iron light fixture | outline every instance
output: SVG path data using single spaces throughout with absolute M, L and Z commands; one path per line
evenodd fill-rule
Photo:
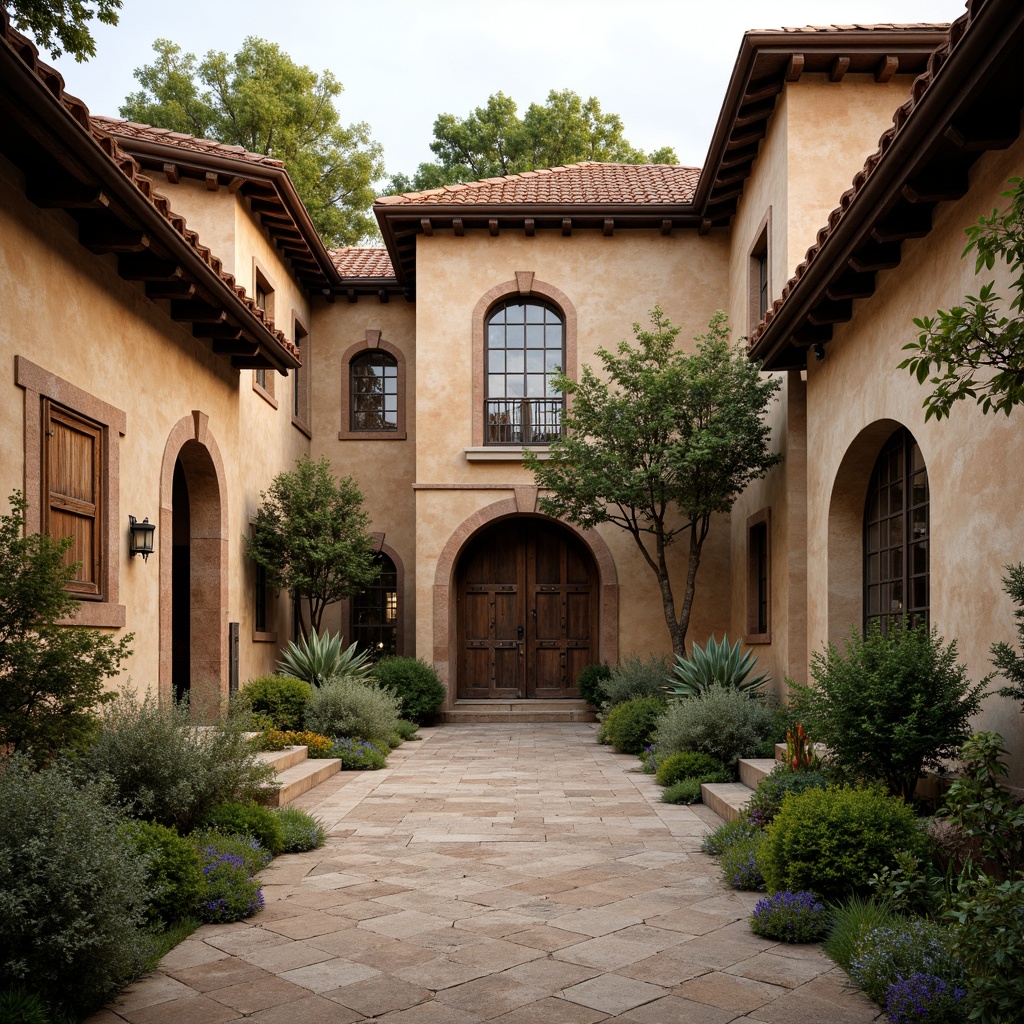
M 133 515 L 129 515 L 130 533 L 129 553 L 133 556 L 139 554 L 143 556 L 144 561 L 148 561 L 148 557 L 154 550 L 153 543 L 156 526 L 150 523 L 147 516 L 142 522 L 138 522 Z

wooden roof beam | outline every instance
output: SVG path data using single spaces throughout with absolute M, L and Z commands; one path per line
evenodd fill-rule
M 786 82 L 797 82 L 802 75 L 805 65 L 805 55 L 794 52 L 790 57 L 784 78 Z
M 821 326 L 833 324 L 839 322 L 846 322 L 852 319 L 852 300 L 847 299 L 836 301 L 826 299 L 826 300 L 817 304 L 808 314 L 808 322 L 816 326 Z
M 175 321 L 208 324 L 218 324 L 226 322 L 226 311 L 199 300 L 192 301 L 173 301 L 171 305 L 171 316 Z
M 901 260 L 901 246 L 899 242 L 890 242 L 884 243 L 872 241 L 861 248 L 849 258 L 849 265 L 855 272 L 868 272 L 897 267 Z
M 851 62 L 850 58 L 846 56 L 837 56 L 831 66 L 829 73 L 829 81 L 835 83 L 841 82 L 849 70 Z
M 114 253 L 129 252 L 141 252 L 149 247 L 150 239 L 147 233 L 140 229 L 131 227 L 111 217 L 99 219 L 80 220 L 79 239 L 84 246 L 97 253 L 110 252 Z
M 123 254 L 118 258 L 118 273 L 124 280 L 139 281 L 172 281 L 183 277 L 183 269 L 176 261 L 161 258 L 150 252 Z
M 1015 142 L 1020 132 L 1020 109 L 1010 105 L 996 109 L 980 112 L 976 115 L 953 122 L 946 128 L 944 135 L 958 150 L 969 153 L 1006 149 Z
M 145 291 L 148 298 L 152 300 L 188 300 L 194 297 L 196 289 L 193 282 L 182 279 L 181 280 L 149 281 L 145 282 Z
M 893 242 L 926 236 L 931 229 L 932 216 L 932 206 L 928 204 L 912 205 L 904 201 L 886 214 L 871 230 L 871 235 L 874 240 L 880 242 Z
M 914 204 L 956 200 L 962 198 L 968 190 L 968 177 L 966 168 L 946 163 L 941 163 L 930 168 L 927 172 L 909 181 L 902 187 L 901 194 L 909 202 Z
M 826 289 L 826 295 L 830 300 L 837 301 L 869 297 L 875 292 L 875 279 L 876 275 L 874 271 L 863 272 L 847 269 Z
M 881 58 L 876 67 L 874 74 L 875 82 L 883 84 L 889 82 L 897 72 L 899 68 L 899 57 L 894 55 L 886 55 Z
M 39 174 L 34 173 L 26 175 L 26 195 L 35 205 L 44 208 L 61 208 L 100 209 L 108 207 L 109 199 L 100 186 L 82 181 L 65 174 Z

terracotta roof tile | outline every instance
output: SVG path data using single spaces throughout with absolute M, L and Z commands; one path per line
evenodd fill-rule
M 380 198 L 378 205 L 442 205 L 541 204 L 648 204 L 655 203 L 678 204 L 692 201 L 701 169 L 674 165 L 641 165 L 587 162 L 445 186 L 441 188 Z
M 166 129 L 101 115 L 92 115 L 91 120 L 101 129 L 113 135 L 156 143 L 205 154 L 211 154 L 244 162 L 272 167 L 284 167 L 283 161 L 262 154 L 246 151 L 244 147 L 228 145 L 214 140 L 200 138 Z
M 763 29 L 753 30 L 758 33 L 803 34 L 830 33 L 840 31 L 846 31 L 869 32 L 873 31 L 888 32 L 904 30 L 909 31 L 924 31 L 948 28 L 948 23 L 920 22 L 916 23 L 870 23 L 815 25 Z
M 395 274 L 389 253 L 384 247 L 360 247 L 351 246 L 328 250 L 330 256 L 340 275 L 345 278 L 394 278 Z

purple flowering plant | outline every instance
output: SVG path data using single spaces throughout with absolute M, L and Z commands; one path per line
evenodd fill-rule
M 331 751 L 330 756 L 341 760 L 341 770 L 377 770 L 386 767 L 386 753 L 373 743 L 359 738 L 349 737 L 335 738 Z
M 751 929 L 755 933 L 764 937 L 791 943 L 802 943 L 820 941 L 827 933 L 830 922 L 830 915 L 823 903 L 811 892 L 794 892 L 787 890 L 764 898 L 757 903 L 750 920 Z
M 218 847 L 215 841 L 199 847 L 205 886 L 205 893 L 200 902 L 199 913 L 203 920 L 213 923 L 219 923 L 235 921 L 251 916 L 263 909 L 264 899 L 260 883 L 252 875 L 245 857 Z
M 918 972 L 907 978 L 901 978 L 889 986 L 886 995 L 886 1007 L 889 1020 L 895 1024 L 960 1024 L 967 1020 L 967 1011 L 963 1002 L 967 989 L 949 984 L 937 976 Z

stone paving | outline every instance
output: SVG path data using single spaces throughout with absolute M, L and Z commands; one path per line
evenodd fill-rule
M 636 761 L 596 744 L 593 724 L 459 725 L 427 730 L 392 754 L 386 771 L 339 774 L 296 802 L 326 822 L 331 838 L 319 851 L 281 857 L 263 873 L 266 909 L 250 921 L 201 928 L 164 958 L 157 971 L 127 989 L 116 1003 L 90 1018 L 89 1024 L 213 1024 L 244 1019 L 262 1024 L 350 1024 L 368 1019 L 397 1024 L 595 1024 L 604 1020 L 639 1024 L 812 1024 L 857 1024 L 880 1019 L 878 1008 L 848 986 L 847 978 L 814 946 L 780 945 L 753 935 L 745 922 L 758 896 L 724 888 L 716 862 L 699 852 L 701 838 L 719 820 L 705 808 L 663 805 L 652 778 L 635 772 Z

